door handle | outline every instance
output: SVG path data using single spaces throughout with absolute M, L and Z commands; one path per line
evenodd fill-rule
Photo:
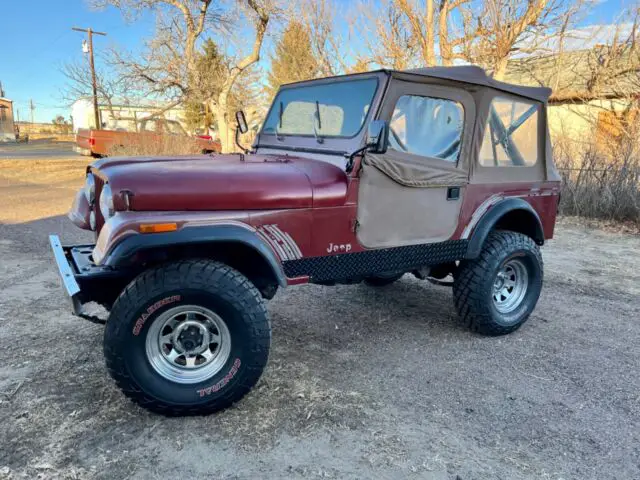
M 447 200 L 454 201 L 454 200 L 458 200 L 460 197 L 460 187 L 448 187 L 447 190 Z

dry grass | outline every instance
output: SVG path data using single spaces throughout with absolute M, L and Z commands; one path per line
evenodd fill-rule
M 126 145 L 115 146 L 109 150 L 109 156 L 156 156 L 161 155 L 165 156 L 182 155 L 190 155 L 202 153 L 202 148 L 198 143 L 196 139 L 182 136 L 172 136 L 168 135 L 153 137 L 155 136 L 140 135 L 138 136 L 131 136 L 131 141 Z
M 26 222 L 59 215 L 64 215 L 68 212 L 77 191 L 82 185 L 84 181 L 87 158 L 78 157 L 74 159 L 12 159 L 0 160 L 0 223 L 12 224 Z
M 49 158 L 35 159 L 0 159 L 0 183 L 3 179 L 13 182 L 23 182 L 33 184 L 44 184 L 48 185 L 68 182 L 81 183 L 84 179 L 86 167 L 90 160 L 85 157 L 77 157 L 66 159 L 53 159 Z
M 223 431 L 230 435 L 238 435 L 251 440 L 245 443 L 248 448 L 263 447 L 274 444 L 277 435 L 283 431 L 295 432 L 302 437 L 314 434 L 319 429 L 357 429 L 363 426 L 374 413 L 376 406 L 372 399 L 356 391 L 343 391 L 332 387 L 325 381 L 312 375 L 308 367 L 301 361 L 284 361 L 281 355 L 284 351 L 275 354 L 270 361 L 269 369 L 259 382 L 250 396 L 250 401 L 242 402 L 225 413 L 225 421 L 216 426 L 219 431 Z

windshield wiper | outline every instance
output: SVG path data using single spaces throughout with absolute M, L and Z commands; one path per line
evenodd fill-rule
M 279 103 L 279 119 L 277 125 L 276 123 L 275 132 L 276 138 L 278 141 L 282 141 L 283 139 L 284 138 L 279 135 L 279 131 L 282 127 L 283 115 L 283 103 L 281 100 Z
M 323 137 L 321 137 L 318 133 L 318 129 L 322 129 L 321 117 L 320 116 L 319 102 L 317 101 L 315 103 L 316 105 L 316 109 L 312 117 L 313 117 L 313 132 L 317 142 L 319 143 L 323 143 Z M 317 128 L 316 125 L 316 121 L 317 123 Z

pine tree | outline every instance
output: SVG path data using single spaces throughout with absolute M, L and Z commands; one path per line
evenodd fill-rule
M 268 73 L 266 91 L 270 98 L 274 96 L 279 87 L 283 84 L 315 78 L 319 72 L 319 63 L 313 51 L 309 29 L 299 21 L 291 20 L 277 42 L 274 53 L 271 57 L 271 68 Z

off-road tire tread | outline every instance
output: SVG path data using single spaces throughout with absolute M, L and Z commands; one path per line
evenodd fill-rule
M 107 369 L 117 385 L 129 399 L 146 409 L 168 416 L 205 415 L 227 408 L 247 394 L 259 379 L 267 363 L 271 339 L 271 328 L 267 311 L 259 291 L 243 274 L 222 263 L 204 259 L 198 260 L 190 259 L 157 267 L 144 272 L 128 285 L 115 302 L 105 329 L 105 340 L 103 346 Z M 208 290 L 213 285 L 218 285 L 215 294 L 220 296 L 250 317 L 254 329 L 252 355 L 248 360 L 252 363 L 243 362 L 243 368 L 248 372 L 243 377 L 243 382 L 235 387 L 224 400 L 207 405 L 181 406 L 168 404 L 152 396 L 141 389 L 129 374 L 124 360 L 117 352 L 122 350 L 122 344 L 130 340 L 130 324 L 118 320 L 131 318 L 148 300 L 169 290 L 179 290 L 184 287 Z
M 508 334 L 518 329 L 529 317 L 530 313 L 517 324 L 506 326 L 500 325 L 493 321 L 488 304 L 489 300 L 482 295 L 483 285 L 487 280 L 487 273 L 490 269 L 492 260 L 503 252 L 513 252 L 519 250 L 526 250 L 535 255 L 539 263 L 542 277 L 543 273 L 543 261 L 539 247 L 532 238 L 523 234 L 511 231 L 497 231 L 489 233 L 478 259 L 462 262 L 456 274 L 453 289 L 454 304 L 462 323 L 473 331 L 484 335 L 497 336 Z

